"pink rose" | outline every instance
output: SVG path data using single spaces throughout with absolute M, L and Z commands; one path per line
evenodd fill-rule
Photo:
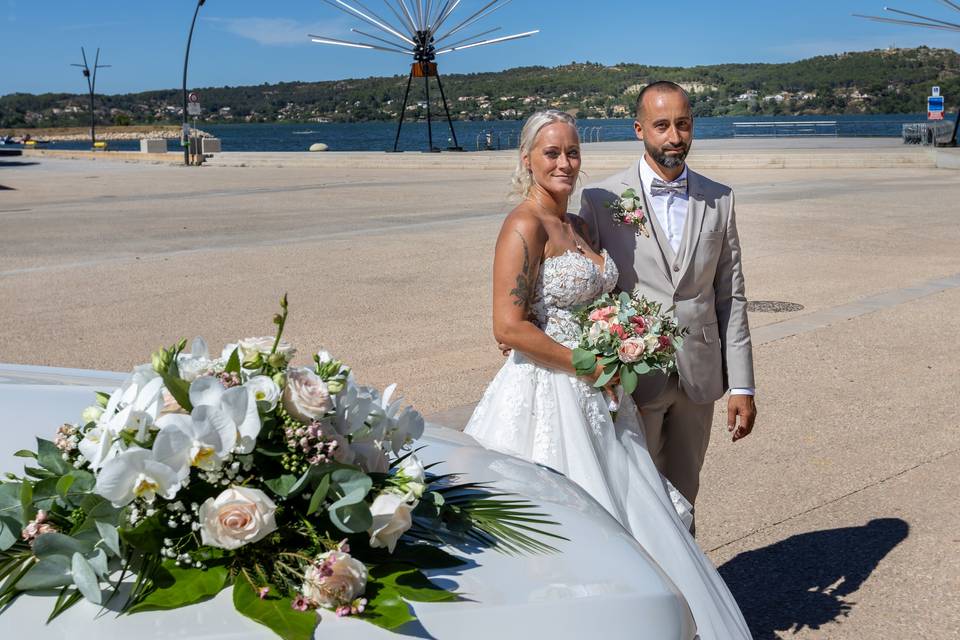
M 633 363 L 639 361 L 645 354 L 646 346 L 642 339 L 632 338 L 623 341 L 618 350 L 618 356 L 621 361 L 625 363 Z
M 638 335 L 642 335 L 646 329 L 646 323 L 645 319 L 641 316 L 637 315 L 630 318 L 630 321 L 633 326 L 634 333 Z
M 607 306 L 593 311 L 589 314 L 588 319 L 593 322 L 602 321 L 607 321 L 612 317 L 616 315 L 616 307 L 612 306 Z
M 628 338 L 628 334 L 621 324 L 611 324 L 609 328 L 611 334 L 618 336 L 621 340 L 625 340 Z
M 311 370 L 306 368 L 290 368 L 287 372 L 287 383 L 282 396 L 283 406 L 291 416 L 305 423 L 322 418 L 333 406 L 329 391 L 324 381 Z
M 664 351 L 670 349 L 672 346 L 672 342 L 669 336 L 659 336 L 659 344 L 658 351 Z

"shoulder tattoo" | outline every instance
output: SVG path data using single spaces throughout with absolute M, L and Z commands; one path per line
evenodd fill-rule
M 529 306 L 531 300 L 532 288 L 529 253 L 528 245 L 524 237 L 520 232 L 515 230 L 515 232 L 521 239 L 523 251 L 523 263 L 521 271 L 516 275 L 516 286 L 511 290 L 510 294 L 513 298 L 514 305 L 525 308 Z

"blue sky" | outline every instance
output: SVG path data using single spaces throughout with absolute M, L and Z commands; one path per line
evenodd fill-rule
M 885 1 L 895 7 L 949 20 L 960 20 L 960 15 L 936 0 L 758 0 L 665 2 L 613 0 L 516 0 L 476 25 L 504 28 L 494 36 L 541 28 L 533 38 L 440 56 L 441 73 L 488 71 L 533 64 L 552 66 L 586 60 L 608 64 L 623 62 L 685 66 L 731 62 L 782 62 L 835 52 L 922 45 L 958 48 L 960 34 L 874 23 L 852 17 L 851 13 L 881 14 Z M 80 71 L 68 65 L 80 61 L 80 46 L 91 52 L 100 46 L 102 63 L 114 65 L 98 75 L 98 93 L 120 93 L 180 86 L 185 39 L 196 0 L 84 0 L 0 0 L 4 4 L 0 40 L 0 95 L 14 92 L 85 91 Z M 349 28 L 363 25 L 319 0 L 208 0 L 201 10 L 191 56 L 190 87 L 255 84 L 297 80 L 310 81 L 407 73 L 407 60 L 395 54 L 317 45 L 308 41 L 307 32 L 350 39 Z M 486 3 L 482 0 L 463 0 L 453 16 L 463 19 Z M 384 10 L 382 0 L 360 0 L 375 10 Z

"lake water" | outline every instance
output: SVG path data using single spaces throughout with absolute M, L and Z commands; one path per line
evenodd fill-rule
M 201 129 L 221 139 L 223 151 L 307 151 L 312 143 L 326 143 L 332 151 L 377 151 L 392 150 L 396 132 L 396 122 L 370 122 L 366 123 L 325 123 L 200 125 Z M 779 117 L 703 117 L 695 121 L 695 136 L 701 139 L 734 138 L 734 123 L 817 122 L 827 121 L 836 122 L 835 133 L 841 137 L 900 137 L 903 123 L 926 121 L 926 114 L 896 114 L 888 115 L 787 116 Z M 522 121 L 454 121 L 458 145 L 470 152 L 485 145 L 488 132 L 494 148 L 516 148 Z M 632 120 L 627 119 L 580 120 L 583 141 L 613 141 L 634 139 Z M 405 122 L 402 129 L 399 148 L 406 151 L 422 151 L 427 149 L 427 126 L 425 122 Z M 452 145 L 452 135 L 445 120 L 433 121 L 433 147 L 444 149 Z M 109 147 L 114 150 L 139 150 L 139 141 L 109 141 Z M 48 148 L 87 149 L 89 142 L 58 142 L 43 146 Z M 179 147 L 176 141 L 169 141 L 170 151 Z M 832 126 L 823 130 L 834 131 Z

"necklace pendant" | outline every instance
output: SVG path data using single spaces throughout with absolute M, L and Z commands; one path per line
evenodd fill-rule
M 585 253 L 583 247 L 581 243 L 578 242 L 574 244 L 577 250 L 580 254 L 584 254 Z

